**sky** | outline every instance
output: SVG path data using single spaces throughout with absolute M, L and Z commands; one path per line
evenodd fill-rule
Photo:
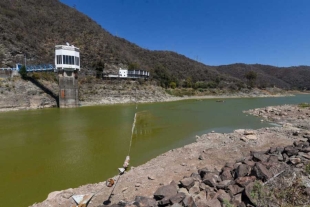
M 113 35 L 121 37 L 142 47 L 151 50 L 168 50 L 173 51 L 208 65 L 223 65 L 235 63 L 260 64 L 265 64 L 277 66 L 285 66 L 310 65 L 310 0 L 90 0 L 59 0 L 63 3 L 75 8 L 88 16 Z

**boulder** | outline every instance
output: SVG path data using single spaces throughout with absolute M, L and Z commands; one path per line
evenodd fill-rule
M 235 172 L 236 172 L 236 175 L 234 176 L 238 177 L 242 177 L 247 176 L 249 175 L 251 171 L 251 167 L 245 164 L 242 164 L 238 166 Z
M 184 187 L 189 190 L 193 185 L 194 185 L 195 181 L 193 177 L 187 177 L 189 178 L 185 178 L 180 181 L 182 187 Z
M 154 199 L 146 197 L 140 196 L 136 196 L 134 203 L 134 205 L 139 206 L 147 207 L 151 207 L 156 206 L 156 201 Z
M 204 176 L 204 175 L 211 172 L 208 168 L 201 168 L 203 169 L 199 169 L 198 172 L 198 173 L 202 179 Z
M 192 197 L 190 196 L 186 196 L 183 200 L 182 202 L 183 206 L 190 207 L 197 207 L 197 206 L 194 201 Z
M 256 177 L 254 176 L 248 176 L 246 177 L 238 177 L 235 181 L 235 183 L 242 187 L 244 187 L 250 183 L 255 181 L 256 179 Z
M 180 203 L 181 203 L 181 202 L 186 196 L 186 194 L 181 192 L 178 193 L 174 196 L 173 196 L 169 199 L 171 204 Z
M 223 171 L 220 175 L 221 179 L 224 180 L 229 180 L 233 179 L 232 175 L 230 170 L 227 169 Z
M 206 207 L 221 207 L 221 204 L 219 200 L 217 199 L 210 199 L 212 200 L 208 200 L 205 204 Z
M 229 201 L 231 200 L 231 196 L 223 190 L 219 190 L 217 193 L 216 198 L 217 196 L 218 200 L 222 203 L 226 201 L 230 202 Z
M 289 156 L 297 155 L 299 151 L 299 150 L 292 146 L 288 146 L 284 148 L 284 152 Z
M 296 158 L 291 157 L 290 159 L 289 157 L 290 162 L 295 165 L 301 163 L 301 159 L 298 157 L 294 157 Z
M 211 187 L 215 187 L 217 182 L 222 180 L 220 178 L 218 175 L 217 175 L 213 173 L 207 173 L 209 174 L 205 174 L 205 176 L 203 178 L 203 183 L 204 183 L 209 186 Z
M 245 188 L 245 194 L 247 197 L 251 202 L 253 204 L 256 206 L 257 206 L 257 196 L 255 196 L 255 191 L 253 191 L 255 183 L 253 182 L 249 183 Z
M 218 183 L 217 183 L 216 187 L 219 189 L 227 189 L 229 185 L 235 184 L 234 183 L 234 181 L 232 180 L 226 180 L 222 181 Z
M 173 185 L 168 185 L 160 187 L 159 187 L 154 194 L 154 198 L 157 200 L 160 200 L 164 198 L 169 198 L 176 195 L 177 193 L 177 188 Z
M 257 178 L 261 180 L 266 181 L 272 177 L 272 173 L 267 170 L 267 169 L 264 165 L 260 163 L 256 163 L 253 169 L 254 172 Z
M 267 161 L 270 156 L 265 154 L 262 152 L 251 152 L 251 153 L 253 157 L 253 161 L 260 161 L 267 162 Z
M 254 135 L 255 133 L 255 131 L 253 130 L 244 130 L 244 133 L 242 134 L 247 135 Z
M 228 186 L 228 189 L 231 195 L 235 195 L 240 193 L 243 192 L 244 188 L 241 187 L 237 185 L 232 185 Z
M 189 192 L 192 196 L 198 194 L 200 191 L 199 184 L 200 183 L 196 181 L 193 186 L 193 188 L 192 186 L 189 190 Z

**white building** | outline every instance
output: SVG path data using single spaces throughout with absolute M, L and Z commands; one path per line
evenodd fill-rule
M 127 78 L 128 74 L 128 70 L 126 69 L 121 69 L 120 67 L 119 72 L 119 77 L 123 78 Z
M 80 52 L 79 48 L 78 48 L 73 45 L 70 46 L 69 44 L 65 45 L 56 45 L 55 48 L 55 70 L 57 71 L 61 70 L 70 71 L 80 70 Z

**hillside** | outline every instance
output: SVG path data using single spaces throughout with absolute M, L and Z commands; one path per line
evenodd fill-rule
M 26 54 L 28 64 L 53 63 L 54 57 L 54 46 L 58 44 L 63 44 L 69 42 L 81 49 L 81 54 L 82 70 L 84 74 L 93 74 L 92 71 L 97 63 L 101 62 L 105 62 L 105 72 L 109 73 L 116 70 L 120 67 L 128 67 L 128 65 L 134 65 L 135 67 L 151 71 L 153 78 L 159 80 L 161 85 L 167 87 L 171 82 L 175 82 L 180 86 L 191 87 L 198 82 L 197 87 L 230 87 L 236 89 L 244 87 L 247 80 L 244 77 L 247 71 L 254 70 L 257 74 L 257 86 L 262 87 L 275 86 L 287 89 L 310 89 L 310 67 L 306 66 L 290 68 L 279 68 L 271 66 L 236 64 L 224 66 L 208 66 L 188 58 L 183 55 L 168 51 L 151 51 L 140 47 L 124 39 L 112 35 L 90 18 L 75 9 L 63 4 L 57 0 L 29 0 L 25 1 L 21 0 L 1 0 L 0 5 L 0 67 L 12 66 L 18 62 L 24 63 L 24 54 Z

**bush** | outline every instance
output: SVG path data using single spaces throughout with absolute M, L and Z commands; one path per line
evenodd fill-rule
M 301 108 L 305 108 L 310 107 L 310 103 L 300 103 L 298 106 Z
M 26 79 L 27 77 L 27 73 L 26 68 L 24 65 L 20 68 L 19 73 L 21 75 L 22 79 Z
M 176 83 L 174 82 L 170 82 L 169 86 L 171 87 L 169 88 L 175 89 L 176 87 Z

